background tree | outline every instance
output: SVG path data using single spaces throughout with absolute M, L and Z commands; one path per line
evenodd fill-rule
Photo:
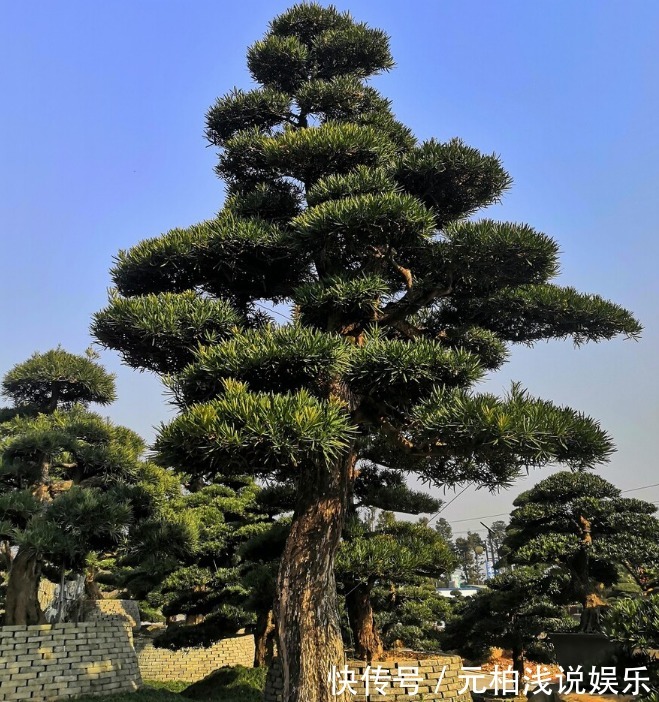
M 639 333 L 640 326 L 625 310 L 598 297 L 550 283 L 558 269 L 558 245 L 526 225 L 467 219 L 480 209 L 499 200 L 512 181 L 497 157 L 485 155 L 457 140 L 417 142 L 411 131 L 396 120 L 388 102 L 366 80 L 394 66 L 386 35 L 335 9 L 310 3 L 295 6 L 272 21 L 265 36 L 249 49 L 247 63 L 257 87 L 233 91 L 218 99 L 207 114 L 207 138 L 221 150 L 217 171 L 227 184 L 227 198 L 218 218 L 142 242 L 119 255 L 112 273 L 116 289 L 108 308 L 95 316 L 94 333 L 104 345 L 119 350 L 128 364 L 176 376 L 173 388 L 181 415 L 160 430 L 157 447 L 163 463 L 207 477 L 237 472 L 296 485 L 296 504 L 278 576 L 278 642 L 286 700 L 328 700 L 327 670 L 344 662 L 333 567 L 358 461 L 365 458 L 390 469 L 414 473 L 433 486 L 473 482 L 493 488 L 508 485 L 523 470 L 555 462 L 581 468 L 605 459 L 613 446 L 594 420 L 534 398 L 516 387 L 503 399 L 473 393 L 472 384 L 506 360 L 506 342 L 530 344 L 539 339 L 572 337 L 577 343 Z M 262 312 L 263 301 L 290 306 L 295 322 L 279 327 Z
M 511 650 L 514 667 L 521 679 L 524 674 L 524 663 L 529 654 L 535 662 L 550 662 L 551 653 L 540 635 L 566 627 L 567 621 L 563 610 L 557 602 L 563 595 L 564 580 L 546 572 L 542 568 L 520 567 L 509 573 L 502 574 L 489 580 L 488 587 L 472 597 L 463 599 L 455 616 L 448 622 L 442 641 L 445 650 L 455 649 L 468 658 L 481 659 L 487 657 L 490 647 L 495 646 Z
M 448 543 L 452 543 L 453 537 L 453 531 L 451 526 L 449 522 L 443 517 L 439 517 L 434 524 L 434 528 L 441 537 Z
M 288 520 L 274 521 L 273 517 L 282 510 L 273 506 L 273 500 L 250 479 L 237 477 L 229 484 L 193 485 L 194 491 L 179 490 L 132 529 L 128 552 L 120 562 L 123 568 L 121 581 L 130 594 L 170 619 L 181 614 L 186 615 L 186 626 L 172 628 L 154 640 L 156 646 L 171 648 L 202 645 L 207 646 L 246 627 L 254 631 L 256 646 L 255 665 L 264 665 L 272 630 L 272 611 L 276 570 L 288 529 Z M 258 498 L 264 493 L 263 503 Z
M 443 650 L 442 635 L 444 625 L 453 615 L 454 601 L 437 593 L 437 580 L 433 577 L 425 577 L 415 574 L 388 588 L 378 586 L 374 590 L 372 600 L 376 623 L 382 634 L 383 644 L 386 650 L 395 650 L 401 647 L 423 652 Z
M 483 584 L 484 578 L 484 573 L 482 561 L 482 556 L 485 551 L 485 544 L 479 533 L 469 531 L 466 537 L 459 537 L 455 539 L 454 546 L 462 577 L 465 583 L 477 585 Z
M 604 588 L 619 582 L 621 567 L 633 573 L 659 562 L 659 521 L 653 516 L 657 509 L 652 503 L 630 498 L 623 498 L 619 489 L 599 476 L 584 472 L 560 472 L 549 477 L 516 498 L 504 544 L 507 563 L 549 567 L 566 574 L 571 600 L 583 606 L 581 629 L 585 631 L 598 630 Z
M 396 522 L 373 531 L 368 530 L 362 522 L 354 520 L 348 523 L 347 533 L 337 555 L 337 573 L 345 598 L 345 605 L 351 631 L 351 637 L 356 657 L 370 661 L 381 659 L 383 651 L 382 635 L 377 624 L 372 602 L 373 591 L 376 587 L 387 590 L 390 599 L 389 610 L 394 610 L 394 603 L 403 604 L 397 593 L 400 585 L 420 585 L 429 580 L 434 582 L 454 569 L 455 557 L 449 545 L 434 530 L 423 525 L 406 522 Z
M 488 544 L 489 549 L 494 565 L 501 559 L 501 551 L 506 534 L 507 522 L 502 520 L 497 520 L 490 525 L 487 529 L 487 535 L 486 539 Z
M 130 518 L 124 484 L 136 481 L 139 470 L 139 457 L 144 447 L 140 438 L 128 429 L 111 425 L 108 421 L 86 409 L 89 403 L 107 404 L 115 399 L 113 377 L 89 357 L 76 356 L 59 349 L 36 355 L 7 372 L 2 384 L 3 394 L 14 402 L 2 412 L 4 422 L 0 423 L 0 538 L 4 543 L 5 560 L 10 561 L 5 604 L 5 624 L 35 624 L 44 621 L 38 600 L 38 587 L 44 565 L 49 565 L 63 578 L 66 570 L 83 571 L 86 557 L 93 549 L 116 544 Z M 12 546 L 19 546 L 14 558 L 11 554 Z

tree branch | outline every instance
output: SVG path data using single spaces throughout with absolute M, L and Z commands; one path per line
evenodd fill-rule
M 444 287 L 437 285 L 425 290 L 415 287 L 411 289 L 399 300 L 390 303 L 377 315 L 377 322 L 380 324 L 392 324 L 418 312 L 424 307 L 436 300 L 443 297 L 447 297 L 453 292 L 452 281 L 451 279 L 448 285 Z

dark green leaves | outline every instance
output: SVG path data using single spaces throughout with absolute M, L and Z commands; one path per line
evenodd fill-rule
M 303 250 L 318 251 L 317 257 L 328 267 L 340 263 L 341 267 L 354 268 L 358 266 L 363 270 L 368 262 L 374 259 L 384 259 L 379 266 L 386 268 L 391 265 L 387 258 L 389 250 L 421 245 L 430 236 L 434 225 L 431 213 L 413 196 L 395 193 L 387 193 L 380 195 L 367 194 L 326 201 L 309 209 L 293 221 L 298 237 L 299 245 Z
M 347 377 L 353 389 L 362 396 L 389 407 L 403 407 L 427 397 L 438 386 L 463 386 L 473 383 L 483 375 L 477 359 L 467 352 L 450 350 L 435 342 L 422 340 L 412 343 L 381 338 L 368 339 L 364 346 L 356 350 Z
M 447 574 L 455 565 L 455 557 L 442 537 L 433 530 L 421 525 L 399 522 L 380 532 L 371 532 L 344 542 L 337 555 L 337 571 L 341 577 L 349 573 L 354 580 L 382 579 L 395 582 L 418 576 L 440 577 Z
M 641 326 L 627 310 L 596 295 L 579 293 L 573 288 L 546 284 L 504 289 L 490 297 L 459 298 L 439 311 L 437 321 L 447 325 L 471 323 L 493 330 L 502 339 L 515 342 L 528 343 L 541 339 L 571 337 L 576 344 L 612 338 L 620 334 L 636 339 L 642 330 Z
M 352 196 L 371 194 L 376 195 L 396 192 L 397 186 L 385 169 L 371 168 L 359 166 L 345 175 L 333 174 L 319 180 L 310 188 L 307 194 L 307 202 L 311 208 L 329 200 L 335 200 Z
M 286 119 L 290 113 L 290 97 L 285 94 L 269 89 L 260 89 L 249 91 L 235 90 L 218 100 L 209 110 L 206 117 L 206 137 L 214 145 L 221 146 L 232 136 L 240 130 L 256 128 L 261 131 L 266 132 Z
M 444 231 L 445 239 L 438 247 L 431 260 L 445 272 L 441 279 L 450 278 L 453 282 L 454 296 L 474 298 L 488 295 L 504 287 L 544 282 L 558 273 L 558 246 L 554 240 L 527 225 L 481 220 L 474 222 L 462 222 L 450 226 Z
M 389 110 L 389 101 L 381 97 L 377 91 L 353 76 L 341 76 L 328 80 L 314 80 L 306 83 L 296 92 L 296 102 L 303 113 L 316 115 L 324 121 L 333 120 L 341 121 L 358 119 L 364 113 L 380 112 Z
M 194 362 L 178 379 L 177 390 L 181 401 L 185 404 L 208 401 L 224 393 L 224 379 L 234 378 L 246 383 L 252 391 L 283 392 L 294 391 L 305 388 L 320 396 L 327 396 L 333 379 L 344 373 L 348 364 L 349 346 L 340 336 L 324 334 L 296 326 L 278 327 L 237 334 L 231 339 L 199 351 Z
M 343 408 L 336 404 L 318 401 L 305 391 L 282 395 L 249 392 L 245 386 L 233 381 L 225 381 L 225 393 L 219 398 L 208 403 L 193 406 L 168 425 L 161 428 L 156 447 L 163 462 L 198 474 L 231 473 L 259 475 L 273 475 L 284 478 L 301 475 L 306 471 L 322 470 L 330 462 L 336 459 L 348 447 L 353 431 L 349 419 Z
M 379 30 L 371 29 L 362 23 L 355 23 L 348 13 L 340 13 L 333 7 L 326 8 L 314 3 L 297 5 L 275 19 L 271 24 L 271 30 L 262 41 L 256 42 L 248 51 L 248 65 L 253 77 L 264 85 L 278 88 L 288 92 L 294 92 L 305 79 L 326 78 L 347 75 L 365 78 L 391 68 L 394 64 L 389 49 L 387 34 Z
M 464 451 L 478 459 L 479 454 L 494 464 L 510 462 L 522 467 L 541 466 L 551 462 L 560 462 L 575 468 L 587 468 L 606 460 L 613 449 L 610 439 L 594 420 L 570 409 L 531 397 L 517 386 L 513 387 L 507 398 L 503 400 L 487 394 L 472 396 L 460 391 L 439 390 L 426 402 L 418 406 L 415 412 L 416 429 L 412 432 L 416 443 L 421 444 L 439 442 L 438 453 L 443 445 L 458 453 Z
M 267 88 L 291 94 L 298 88 L 308 75 L 309 52 L 306 46 L 292 36 L 269 36 L 251 46 L 248 52 L 247 61 L 248 67 L 253 78 Z
M 254 131 L 240 132 L 227 141 L 217 169 L 218 173 L 230 183 L 266 180 L 273 177 L 289 176 L 310 186 L 322 176 L 334 173 L 346 173 L 359 165 L 374 166 L 390 162 L 394 153 L 393 146 L 389 140 L 374 128 L 350 123 L 329 122 L 318 127 L 311 127 L 299 130 L 288 129 L 276 136 L 266 137 Z
M 15 366 L 4 376 L 2 384 L 2 394 L 12 399 L 16 406 L 30 406 L 39 411 L 52 411 L 59 406 L 67 407 L 75 403 L 85 404 L 96 403 L 103 405 L 111 404 L 115 399 L 114 376 L 106 372 L 103 368 L 88 357 L 75 355 L 58 348 L 42 354 L 37 352 L 28 360 Z
M 233 329 L 242 321 L 240 316 L 226 301 L 204 298 L 189 291 L 181 293 L 164 293 L 128 298 L 112 297 L 109 306 L 104 310 L 95 314 L 92 326 L 92 332 L 98 341 L 106 347 L 119 350 L 128 365 L 165 374 L 177 372 L 193 360 L 195 349 L 201 345 L 211 345 L 227 338 Z
M 503 168 L 498 157 L 494 155 L 486 156 L 456 138 L 444 144 L 433 139 L 413 149 L 401 158 L 396 171 L 396 179 L 406 191 L 416 196 L 436 214 L 438 226 L 442 227 L 450 222 L 466 217 L 481 208 L 496 202 L 513 181 Z
M 321 282 L 309 283 L 295 290 L 294 299 L 299 311 L 300 323 L 326 331 L 329 327 L 336 329 L 349 325 L 364 324 L 375 319 L 382 300 L 389 292 L 389 285 L 378 276 L 362 276 L 353 278 L 328 278 Z
M 313 45 L 313 55 L 318 66 L 314 74 L 322 79 L 348 74 L 364 78 L 391 69 L 394 63 L 389 50 L 387 34 L 383 31 L 369 28 L 363 24 L 356 24 L 346 28 L 329 30 L 319 35 Z
M 113 278 L 120 293 L 127 296 L 166 292 L 178 292 L 200 288 L 214 295 L 227 298 L 242 306 L 248 300 L 256 298 L 276 299 L 291 292 L 291 286 L 300 285 L 306 272 L 303 259 L 292 260 L 291 246 L 286 236 L 276 225 L 257 219 L 242 219 L 225 213 L 217 218 L 183 230 L 173 230 L 158 238 L 145 240 L 127 252 L 121 251 L 113 271 Z

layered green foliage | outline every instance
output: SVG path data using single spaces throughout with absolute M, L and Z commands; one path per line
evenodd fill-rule
M 3 412 L 4 420 L 0 425 L 0 540 L 3 544 L 4 566 L 12 579 L 14 555 L 11 548 L 18 546 L 18 554 L 32 559 L 58 580 L 68 572 L 83 573 L 89 554 L 115 550 L 124 539 L 141 500 L 140 484 L 144 468 L 140 458 L 144 448 L 143 440 L 127 428 L 117 426 L 86 408 L 91 401 L 107 405 L 115 396 L 113 378 L 89 356 L 78 356 L 56 349 L 43 354 L 38 354 L 11 369 L 3 380 L 3 392 L 15 403 Z
M 347 644 L 359 651 L 359 631 L 355 625 L 354 606 L 368 602 L 373 611 L 373 623 L 384 646 L 390 649 L 401 645 L 418 650 L 438 650 L 442 623 L 447 617 L 450 607 L 446 599 L 436 594 L 437 579 L 448 577 L 457 564 L 453 551 L 444 538 L 433 529 L 421 524 L 388 520 L 371 529 L 361 520 L 353 519 L 348 524 L 336 561 L 336 571 L 340 589 L 345 598 L 347 627 L 344 634 Z M 412 513 L 437 508 L 437 503 L 430 505 L 425 495 L 413 492 L 403 485 L 390 485 L 398 499 L 385 498 L 385 501 L 396 504 L 396 509 Z M 377 486 L 370 501 L 382 503 L 387 487 Z M 388 479 L 386 474 L 381 476 L 382 484 Z M 374 469 L 372 479 L 380 476 Z
M 631 314 L 605 299 L 557 286 L 558 244 L 548 235 L 523 224 L 471 217 L 501 198 L 512 182 L 499 157 L 482 153 L 458 140 L 421 142 L 395 118 L 389 101 L 366 81 L 394 66 L 386 35 L 333 8 L 305 2 L 273 19 L 264 37 L 249 48 L 247 64 L 255 85 L 220 96 L 207 115 L 207 139 L 220 150 L 216 171 L 228 186 L 224 207 L 214 219 L 141 242 L 118 255 L 112 273 L 115 289 L 108 306 L 94 317 L 93 332 L 134 367 L 168 375 L 180 415 L 160 429 L 156 447 L 162 461 L 208 484 L 237 474 L 273 480 L 292 491 L 291 506 L 325 499 L 331 483 L 344 497 L 355 493 L 354 480 L 336 477 L 347 455 L 382 466 L 385 471 L 417 475 L 429 485 L 441 487 L 470 482 L 497 490 L 529 469 L 555 463 L 586 469 L 606 460 L 614 446 L 597 422 L 576 411 L 534 398 L 516 385 L 504 399 L 474 391 L 476 381 L 505 363 L 509 344 L 570 337 L 577 343 L 640 334 L 641 327 Z M 263 316 L 262 305 L 281 304 L 292 320 L 283 326 Z
M 385 650 L 394 650 L 401 647 L 423 652 L 444 651 L 443 634 L 445 624 L 453 615 L 453 602 L 437 593 L 435 578 L 424 578 L 414 577 L 393 587 L 375 587 L 372 598 L 376 624 L 381 632 Z
M 609 587 L 619 582 L 623 569 L 634 575 L 659 563 L 659 521 L 654 515 L 657 509 L 654 504 L 636 499 L 622 497 L 619 489 L 599 476 L 581 472 L 562 472 L 549 477 L 516 498 L 503 547 L 506 563 L 551 567 L 553 572 L 562 572 L 566 577 L 565 595 L 575 603 L 591 607 L 593 597 L 602 598 L 604 587 Z
M 136 525 L 132 532 L 127 552 L 120 561 L 120 581 L 131 596 L 144 601 L 147 607 L 169 617 L 185 615 L 188 622 L 197 625 L 172 628 L 156 639 L 156 646 L 171 648 L 187 646 L 209 645 L 246 627 L 253 629 L 260 615 L 266 615 L 272 607 L 277 560 L 288 531 L 288 520 L 274 520 L 273 516 L 282 510 L 264 507 L 259 500 L 261 491 L 252 480 L 237 477 L 232 483 L 191 486 L 193 490 L 179 488 Z
M 448 622 L 446 630 L 441 640 L 445 650 L 453 649 L 470 658 L 485 658 L 491 646 L 512 650 L 516 669 L 521 671 L 526 658 L 539 662 L 550 662 L 551 654 L 544 635 L 548 632 L 566 628 L 570 624 L 558 602 L 563 597 L 565 580 L 540 568 L 520 567 L 509 573 L 502 574 L 489 580 L 487 588 L 462 602 L 455 616 Z

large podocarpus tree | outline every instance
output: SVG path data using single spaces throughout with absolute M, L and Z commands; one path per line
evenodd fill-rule
M 604 459 L 612 448 L 608 437 L 591 418 L 531 397 L 515 386 L 506 398 L 471 393 L 470 386 L 506 359 L 506 342 L 531 343 L 539 339 L 572 337 L 577 342 L 637 334 L 640 327 L 626 311 L 602 299 L 549 283 L 558 270 L 558 244 L 529 226 L 466 218 L 499 199 L 512 181 L 496 157 L 483 154 L 457 140 L 420 142 L 394 117 L 389 104 L 366 80 L 393 67 L 387 36 L 330 7 L 302 3 L 273 20 L 265 37 L 248 50 L 248 66 L 257 87 L 229 92 L 209 110 L 206 137 L 221 150 L 217 173 L 226 181 L 228 198 L 217 218 L 144 241 L 119 255 L 112 274 L 117 291 L 93 324 L 96 337 L 135 367 L 178 375 L 173 385 L 181 415 L 160 431 L 157 446 L 163 461 L 205 477 L 235 472 L 295 483 L 297 494 L 293 522 L 279 571 L 276 616 L 286 700 L 329 700 L 327 678 L 331 665 L 343 663 L 333 564 L 359 458 L 415 474 L 437 487 L 470 481 L 492 488 L 508 484 L 523 469 L 555 462 L 583 468 Z M 264 302 L 290 305 L 294 322 L 277 327 L 262 311 Z

